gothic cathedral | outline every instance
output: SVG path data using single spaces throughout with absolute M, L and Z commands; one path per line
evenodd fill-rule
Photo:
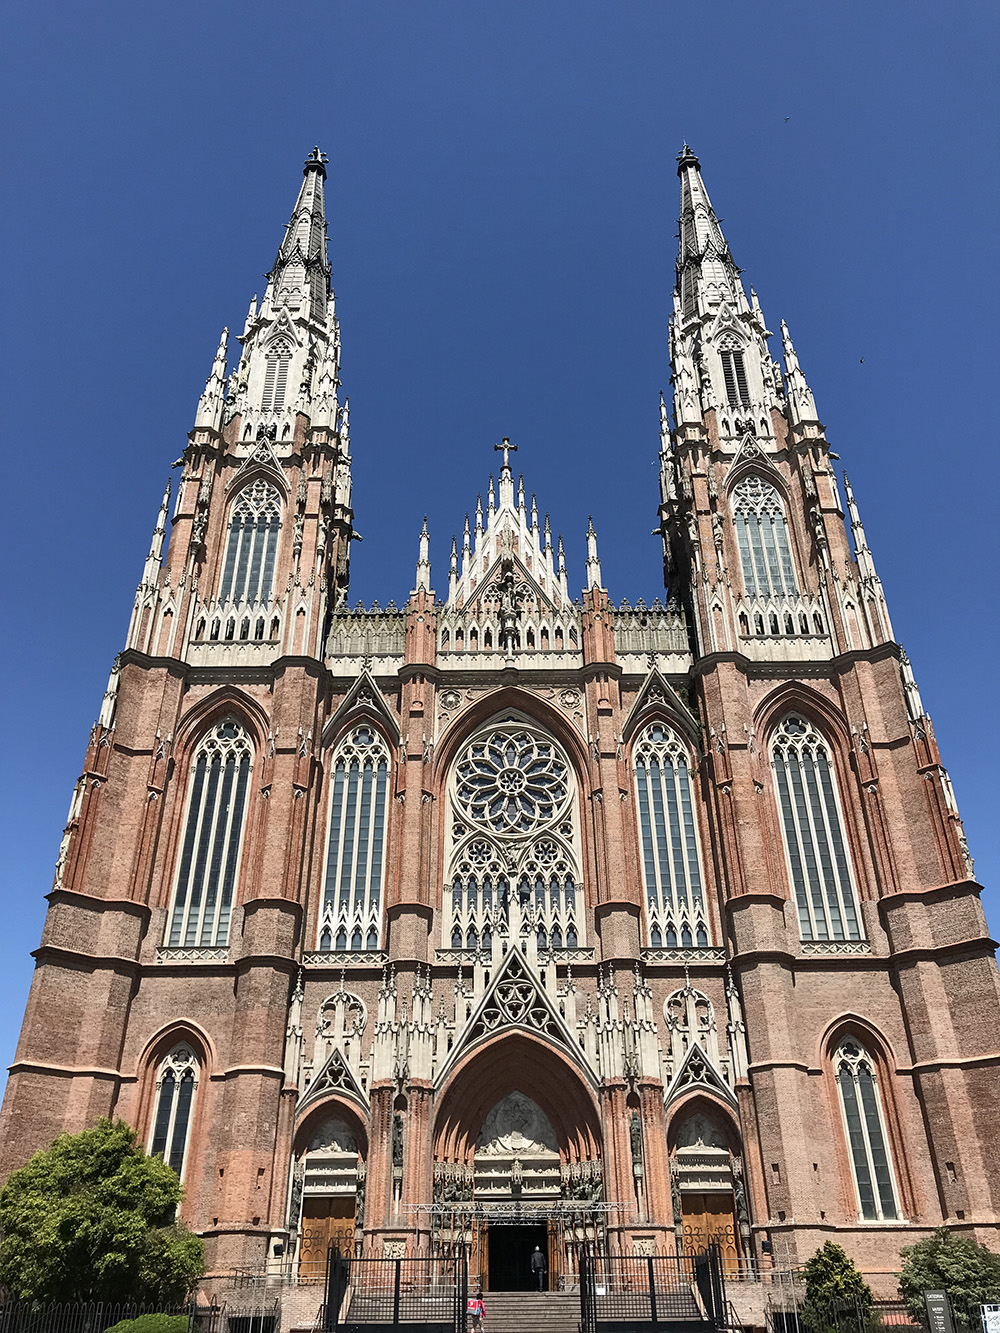
M 406 605 L 348 605 L 353 515 L 349 427 L 326 237 L 323 154 L 314 150 L 261 303 L 251 302 L 233 371 L 224 331 L 182 460 L 167 541 L 170 489 L 164 496 L 131 619 L 75 789 L 2 1120 L 2 1170 L 101 1115 L 125 1118 L 184 1178 L 183 1219 L 205 1238 L 210 1272 L 309 1270 L 333 1240 L 369 1255 L 466 1253 L 489 1290 L 510 1285 L 518 1243 L 543 1244 L 552 1280 L 570 1285 L 581 1239 L 629 1254 L 675 1254 L 718 1241 L 727 1260 L 799 1262 L 832 1237 L 868 1271 L 898 1268 L 900 1249 L 942 1223 L 997 1244 L 1000 1168 L 996 1115 L 1000 984 L 958 811 L 845 476 L 846 517 L 816 405 L 783 322 L 783 367 L 772 360 L 757 294 L 747 296 L 691 151 L 680 153 L 680 242 L 671 323 L 672 407 L 661 399 L 659 502 L 666 592 L 663 604 L 609 600 L 591 525 L 583 592 L 570 586 L 562 545 L 515 471 L 514 444 L 498 445 L 497 471 L 451 549 L 446 592 L 432 591 L 426 527 Z

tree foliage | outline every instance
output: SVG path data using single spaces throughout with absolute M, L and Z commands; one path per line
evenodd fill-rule
M 835 1328 L 843 1333 L 851 1330 L 862 1333 L 872 1324 L 873 1294 L 854 1263 L 840 1245 L 827 1241 L 804 1265 L 806 1288 L 805 1300 L 799 1314 L 802 1325 L 810 1333 L 828 1333 Z
M 183 1191 L 176 1173 L 159 1157 L 147 1156 L 130 1126 L 102 1118 L 94 1127 L 75 1135 L 64 1134 L 10 1176 L 0 1196 L 0 1284 L 12 1297 L 40 1304 L 80 1301 L 133 1302 L 144 1304 L 171 1304 L 184 1300 L 203 1272 L 203 1241 L 173 1219 Z
M 103 1332 L 106 1333 L 187 1333 L 189 1322 L 187 1315 L 171 1315 L 159 1313 L 151 1313 L 120 1321 Z
M 924 1317 L 924 1292 L 929 1291 L 945 1291 L 949 1297 L 956 1323 L 960 1328 L 977 1329 L 980 1324 L 979 1304 L 1000 1302 L 1000 1256 L 976 1241 L 955 1234 L 942 1226 L 924 1239 L 900 1251 L 904 1261 L 899 1282 L 900 1294 L 914 1318 Z

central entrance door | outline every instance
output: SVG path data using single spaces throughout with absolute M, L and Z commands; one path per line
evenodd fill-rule
M 536 1246 L 540 1249 L 548 1264 L 549 1237 L 546 1223 L 526 1225 L 491 1222 L 488 1229 L 488 1290 L 493 1291 L 520 1291 L 537 1290 L 537 1278 L 531 1268 L 531 1256 Z M 548 1285 L 549 1274 L 546 1272 L 544 1286 Z

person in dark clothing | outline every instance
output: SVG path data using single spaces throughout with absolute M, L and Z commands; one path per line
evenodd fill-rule
M 541 1291 L 545 1289 L 545 1282 L 547 1267 L 546 1259 L 540 1247 L 536 1246 L 531 1256 L 531 1271 L 537 1277 L 538 1290 Z

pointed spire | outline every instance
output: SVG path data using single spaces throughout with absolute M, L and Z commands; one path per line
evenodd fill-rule
M 786 373 L 785 378 L 789 417 L 793 425 L 803 421 L 814 421 L 818 420 L 814 397 L 801 370 L 792 340 L 786 323 L 783 319 L 780 324 Z
M 251 299 L 246 319 L 242 336 L 242 341 L 247 338 L 257 317 L 258 309 L 258 297 L 256 292 Z
M 330 289 L 330 265 L 328 260 L 324 191 L 327 157 L 316 147 L 304 162 L 302 185 L 275 262 L 269 275 L 265 303 L 273 307 L 284 306 L 319 322 L 325 322 L 327 296 Z
M 463 544 L 462 551 L 463 569 L 470 556 L 471 552 L 470 521 L 469 513 L 466 511 L 463 534 Z
M 665 451 L 669 448 L 670 442 L 670 430 L 667 405 L 662 389 L 659 396 L 661 451 Z
M 224 327 L 205 389 L 199 401 L 195 423 L 195 427 L 220 428 L 225 391 L 228 338 L 229 329 Z
M 860 583 L 873 589 L 877 595 L 887 637 L 894 638 L 882 587 L 867 540 L 851 484 L 845 470 L 843 475 L 853 542 Z
M 593 524 L 592 517 L 588 517 L 587 542 L 587 558 L 586 565 L 588 589 L 602 587 L 601 569 L 597 549 L 597 536 Z
M 171 483 L 168 479 L 162 498 L 143 574 L 143 585 L 147 587 L 155 587 L 162 564 L 162 554 L 168 516 L 171 490 Z
M 450 556 L 449 577 L 449 601 L 453 600 L 457 589 L 458 573 L 458 555 L 457 538 L 453 536 Z
M 677 281 L 684 321 L 695 315 L 704 315 L 727 298 L 738 311 L 749 310 L 736 267 L 701 176 L 699 160 L 685 143 L 677 159 L 680 184 L 679 254 L 677 264 Z
M 537 502 L 535 493 L 532 493 L 531 502 L 531 511 L 530 518 L 531 528 L 537 539 L 539 527 L 538 520 Z
M 430 584 L 431 568 L 429 558 L 429 538 L 426 515 L 425 514 L 419 540 L 418 560 L 416 570 L 416 580 L 415 591 L 430 591 Z

